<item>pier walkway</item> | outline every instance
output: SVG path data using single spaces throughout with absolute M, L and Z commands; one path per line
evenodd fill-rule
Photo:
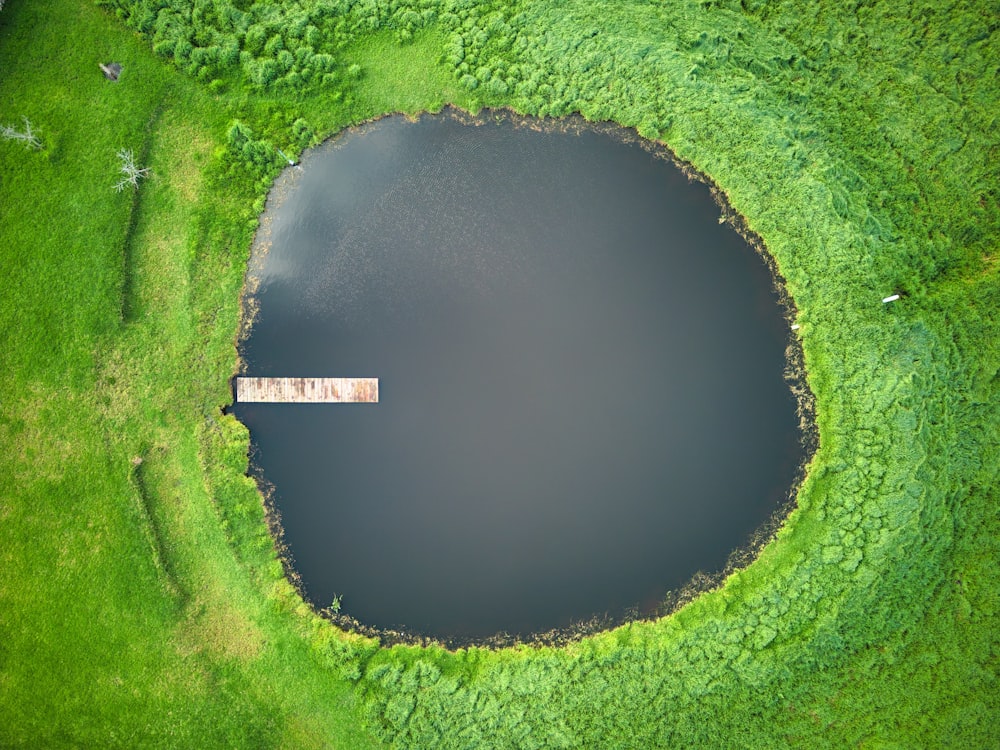
M 287 403 L 377 403 L 379 399 L 379 382 L 377 378 L 319 378 L 297 377 L 236 377 L 236 401 L 245 403 L 254 402 Z

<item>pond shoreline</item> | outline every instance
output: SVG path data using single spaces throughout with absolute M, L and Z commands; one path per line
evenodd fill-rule
M 400 645 L 440 646 L 453 651 L 472 647 L 505 648 L 521 645 L 560 646 L 634 622 L 652 622 L 673 613 L 702 594 L 716 589 L 732 574 L 752 563 L 777 533 L 796 506 L 796 496 L 818 447 L 818 432 L 815 420 L 815 398 L 807 384 L 801 340 L 791 328 L 798 313 L 777 264 L 760 236 L 753 232 L 744 218 L 730 206 L 727 195 L 711 179 L 680 158 L 663 143 L 644 138 L 633 128 L 626 128 L 612 122 L 589 123 L 580 113 L 557 119 L 526 116 L 509 109 L 485 109 L 475 113 L 447 105 L 437 112 L 424 111 L 414 115 L 392 113 L 372 118 L 346 128 L 324 140 L 322 145 L 331 144 L 372 124 L 399 116 L 413 123 L 424 117 L 446 117 L 463 125 L 508 124 L 518 129 L 550 133 L 599 133 L 626 145 L 637 145 L 655 158 L 668 162 L 690 181 L 705 184 L 720 212 L 719 224 L 728 224 L 765 264 L 789 331 L 785 355 L 785 379 L 796 403 L 802 458 L 784 500 L 762 525 L 740 546 L 731 551 L 724 566 L 716 571 L 697 571 L 686 584 L 668 591 L 653 611 L 640 612 L 637 606 L 619 617 L 599 613 L 565 627 L 519 635 L 500 632 L 487 637 L 436 637 L 412 628 L 380 628 L 365 623 L 341 611 L 317 605 L 307 594 L 284 534 L 280 513 L 274 500 L 274 489 L 251 456 L 249 476 L 256 480 L 265 504 L 267 519 L 285 574 L 312 610 L 343 630 L 377 639 L 383 646 Z M 257 312 L 259 280 L 256 269 L 262 268 L 270 247 L 270 214 L 283 201 L 302 167 L 301 163 L 285 169 L 273 185 L 250 255 L 241 300 L 243 312 L 238 339 L 241 346 L 251 332 Z M 241 357 L 239 371 L 233 378 L 248 374 Z

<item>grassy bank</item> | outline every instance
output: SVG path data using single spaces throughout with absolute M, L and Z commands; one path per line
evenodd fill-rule
M 0 125 L 31 119 L 44 148 L 0 140 L 0 261 L 7 284 L 0 298 L 0 522 L 0 744 L 7 746 L 573 747 L 986 746 L 997 744 L 997 468 L 1000 464 L 1000 270 L 1000 147 L 995 129 L 1000 45 L 988 3 L 814 9 L 795 3 L 414 2 L 390 5 L 288 4 L 245 14 L 225 2 L 199 3 L 197 13 L 159 11 L 158 3 L 121 2 L 103 10 L 84 0 L 8 1 L 0 14 Z M 632 624 L 564 648 L 460 651 L 377 646 L 323 624 L 284 581 L 254 485 L 245 477 L 247 435 L 222 412 L 235 359 L 239 291 L 257 213 L 280 158 L 355 121 L 390 111 L 435 108 L 445 103 L 614 120 L 657 138 L 712 177 L 771 250 L 797 304 L 809 381 L 816 396 L 821 443 L 791 519 L 757 562 L 668 619 Z M 114 192 L 119 148 L 131 148 L 153 172 L 135 191 Z M 102 80 L 97 61 L 122 62 L 120 82 Z

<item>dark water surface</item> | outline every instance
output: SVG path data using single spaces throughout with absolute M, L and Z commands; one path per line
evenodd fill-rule
M 259 240 L 270 251 L 255 259 L 259 316 L 242 349 L 246 375 L 379 377 L 381 402 L 376 405 L 235 405 L 234 412 L 250 428 L 255 462 L 274 488 L 288 544 L 309 598 L 323 607 L 341 593 L 345 612 L 374 627 L 401 626 L 440 637 L 538 632 L 602 613 L 618 616 L 634 605 L 647 612 L 699 570 L 716 570 L 785 499 L 802 456 L 793 398 L 783 376 L 787 330 L 765 265 L 729 226 L 718 224 L 719 209 L 704 185 L 690 183 L 671 164 L 608 134 L 541 132 L 506 121 L 471 126 L 449 116 L 426 116 L 416 123 L 395 116 L 352 131 L 307 155 L 300 169 L 288 171 L 272 196 Z

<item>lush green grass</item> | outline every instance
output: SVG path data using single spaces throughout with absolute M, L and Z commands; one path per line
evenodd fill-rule
M 1000 173 L 1000 146 L 995 131 L 1000 45 L 988 2 L 919 7 L 892 1 L 869 8 L 782 2 L 414 2 L 390 4 L 263 3 L 244 17 L 220 0 L 156 21 L 159 2 L 120 2 L 122 21 L 150 35 L 143 39 L 85 0 L 9 1 L 0 16 L 0 123 L 30 117 L 45 145 L 38 153 L 0 141 L 0 265 L 8 284 L 0 299 L 0 522 L 0 744 L 18 746 L 171 746 L 500 747 L 985 747 L 999 744 L 997 667 L 998 469 L 1000 465 Z M 437 108 L 449 101 L 465 106 L 508 105 L 527 113 L 613 119 L 662 140 L 714 179 L 769 247 L 795 298 L 811 388 L 816 394 L 821 443 L 791 519 L 757 562 L 668 619 L 630 625 L 561 649 L 386 649 L 337 631 L 311 613 L 283 578 L 246 465 L 247 432 L 221 412 L 235 360 L 238 296 L 255 217 L 278 163 L 274 148 L 293 151 L 345 125 L 387 112 Z M 113 192 L 118 148 L 131 147 L 154 172 L 135 194 Z M 95 64 L 112 58 L 125 64 L 120 83 L 105 83 Z M 894 291 L 905 298 L 887 307 L 879 299 Z
M 310 631 L 312 618 L 287 616 L 298 607 L 290 586 L 260 585 L 235 561 L 205 480 L 205 436 L 229 426 L 213 406 L 225 398 L 244 259 L 250 235 L 246 222 L 253 190 L 221 184 L 212 175 L 230 115 L 197 86 L 152 57 L 145 45 L 88 2 L 34 4 L 13 2 L 0 15 L 3 118 L 7 123 L 27 115 L 40 131 L 45 150 L 33 153 L 14 143 L 0 143 L 4 292 L 0 348 L 6 376 L 0 390 L 0 513 L 2 517 L 0 746 L 361 746 L 365 745 L 348 684 L 322 667 Z M 153 173 L 136 195 L 113 192 L 121 146 L 142 154 Z M 117 85 L 104 81 L 95 63 L 112 59 L 122 62 L 125 71 Z

